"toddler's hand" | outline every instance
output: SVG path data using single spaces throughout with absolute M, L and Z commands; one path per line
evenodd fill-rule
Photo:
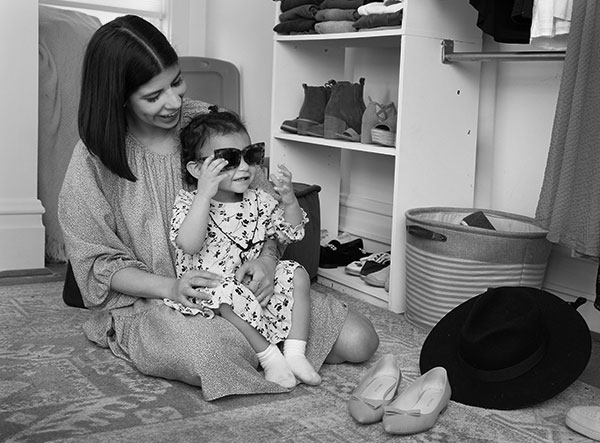
M 273 183 L 275 191 L 281 196 L 282 204 L 287 205 L 295 204 L 297 200 L 296 199 L 293 189 L 292 180 L 292 174 L 283 164 L 279 164 L 278 167 L 277 174 L 271 174 L 270 177 Z
M 223 168 L 227 165 L 227 161 L 223 159 L 215 159 L 214 155 L 210 155 L 201 165 L 194 166 L 197 168 L 197 194 L 203 195 L 210 199 L 215 196 L 218 190 L 219 184 L 226 176 L 226 175 L 222 173 Z

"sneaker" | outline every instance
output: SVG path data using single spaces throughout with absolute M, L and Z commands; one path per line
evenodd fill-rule
M 378 252 L 376 253 L 371 253 L 370 255 L 363 257 L 358 260 L 352 262 L 345 267 L 345 272 L 351 275 L 361 276 L 361 271 L 363 267 L 367 261 L 377 261 L 380 256 L 385 255 L 389 256 L 389 252 Z
M 351 275 L 360 276 L 360 272 L 366 261 L 367 257 L 363 257 L 358 260 L 356 260 L 345 266 L 345 271 L 346 273 Z
M 388 266 L 389 266 L 391 260 L 390 251 L 386 252 L 382 252 L 373 254 L 373 256 L 368 258 L 363 266 L 360 271 L 360 276 L 365 276 L 371 273 L 376 272 Z
M 366 283 L 372 286 L 384 288 L 386 287 L 386 282 L 388 285 L 388 293 L 389 291 L 389 285 L 390 265 L 388 264 L 387 266 L 375 272 L 370 273 L 367 275 L 361 277 Z

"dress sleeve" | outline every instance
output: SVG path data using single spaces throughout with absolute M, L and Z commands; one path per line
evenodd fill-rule
M 286 245 L 303 239 L 305 234 L 305 226 L 309 220 L 305 211 L 301 208 L 303 219 L 296 227 L 287 222 L 284 217 L 284 211 L 277 200 L 263 190 L 257 189 L 258 198 L 259 204 L 266 213 L 270 215 L 266 228 L 266 233 L 268 238 L 276 239 L 280 243 Z
M 129 235 L 125 233 L 118 233 L 114 212 L 120 210 L 112 207 L 107 196 L 111 194 L 111 184 L 117 180 L 113 174 L 107 171 L 98 159 L 90 155 L 81 141 L 75 147 L 63 184 L 59 197 L 58 215 L 65 241 L 66 250 L 85 305 L 89 308 L 110 309 L 132 305 L 137 298 L 110 289 L 111 278 L 118 270 L 128 267 L 135 267 L 148 272 L 147 266 L 136 258 L 133 252 L 122 240 L 120 235 Z
M 170 242 L 177 248 L 176 240 L 179 232 L 180 227 L 190 208 L 193 200 L 194 194 L 185 190 L 181 190 L 176 198 L 174 203 L 170 229 Z

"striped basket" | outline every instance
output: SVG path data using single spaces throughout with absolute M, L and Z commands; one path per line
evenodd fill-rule
M 506 286 L 525 286 L 541 288 L 552 244 L 545 239 L 547 232 L 534 224 L 534 220 L 528 217 L 491 210 L 482 210 L 495 228 L 495 230 L 460 225 L 461 219 L 479 209 L 445 208 L 432 207 L 412 209 L 406 212 L 407 243 L 406 248 L 406 317 L 411 323 L 428 328 L 432 327 L 450 310 L 472 297 L 486 291 L 489 287 Z

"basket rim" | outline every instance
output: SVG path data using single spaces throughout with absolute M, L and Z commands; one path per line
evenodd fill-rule
M 503 211 L 481 208 L 441 207 L 420 207 L 410 209 L 405 212 L 406 223 L 415 223 L 433 227 L 468 233 L 501 237 L 522 238 L 547 238 L 548 231 L 536 224 L 535 219 L 524 215 L 516 214 Z M 435 213 L 451 213 L 453 212 L 467 215 L 477 211 L 481 211 L 488 215 L 530 224 L 541 231 L 537 232 L 510 231 L 496 230 L 492 230 L 476 227 L 449 223 L 440 221 L 424 220 L 417 218 L 418 214 Z

